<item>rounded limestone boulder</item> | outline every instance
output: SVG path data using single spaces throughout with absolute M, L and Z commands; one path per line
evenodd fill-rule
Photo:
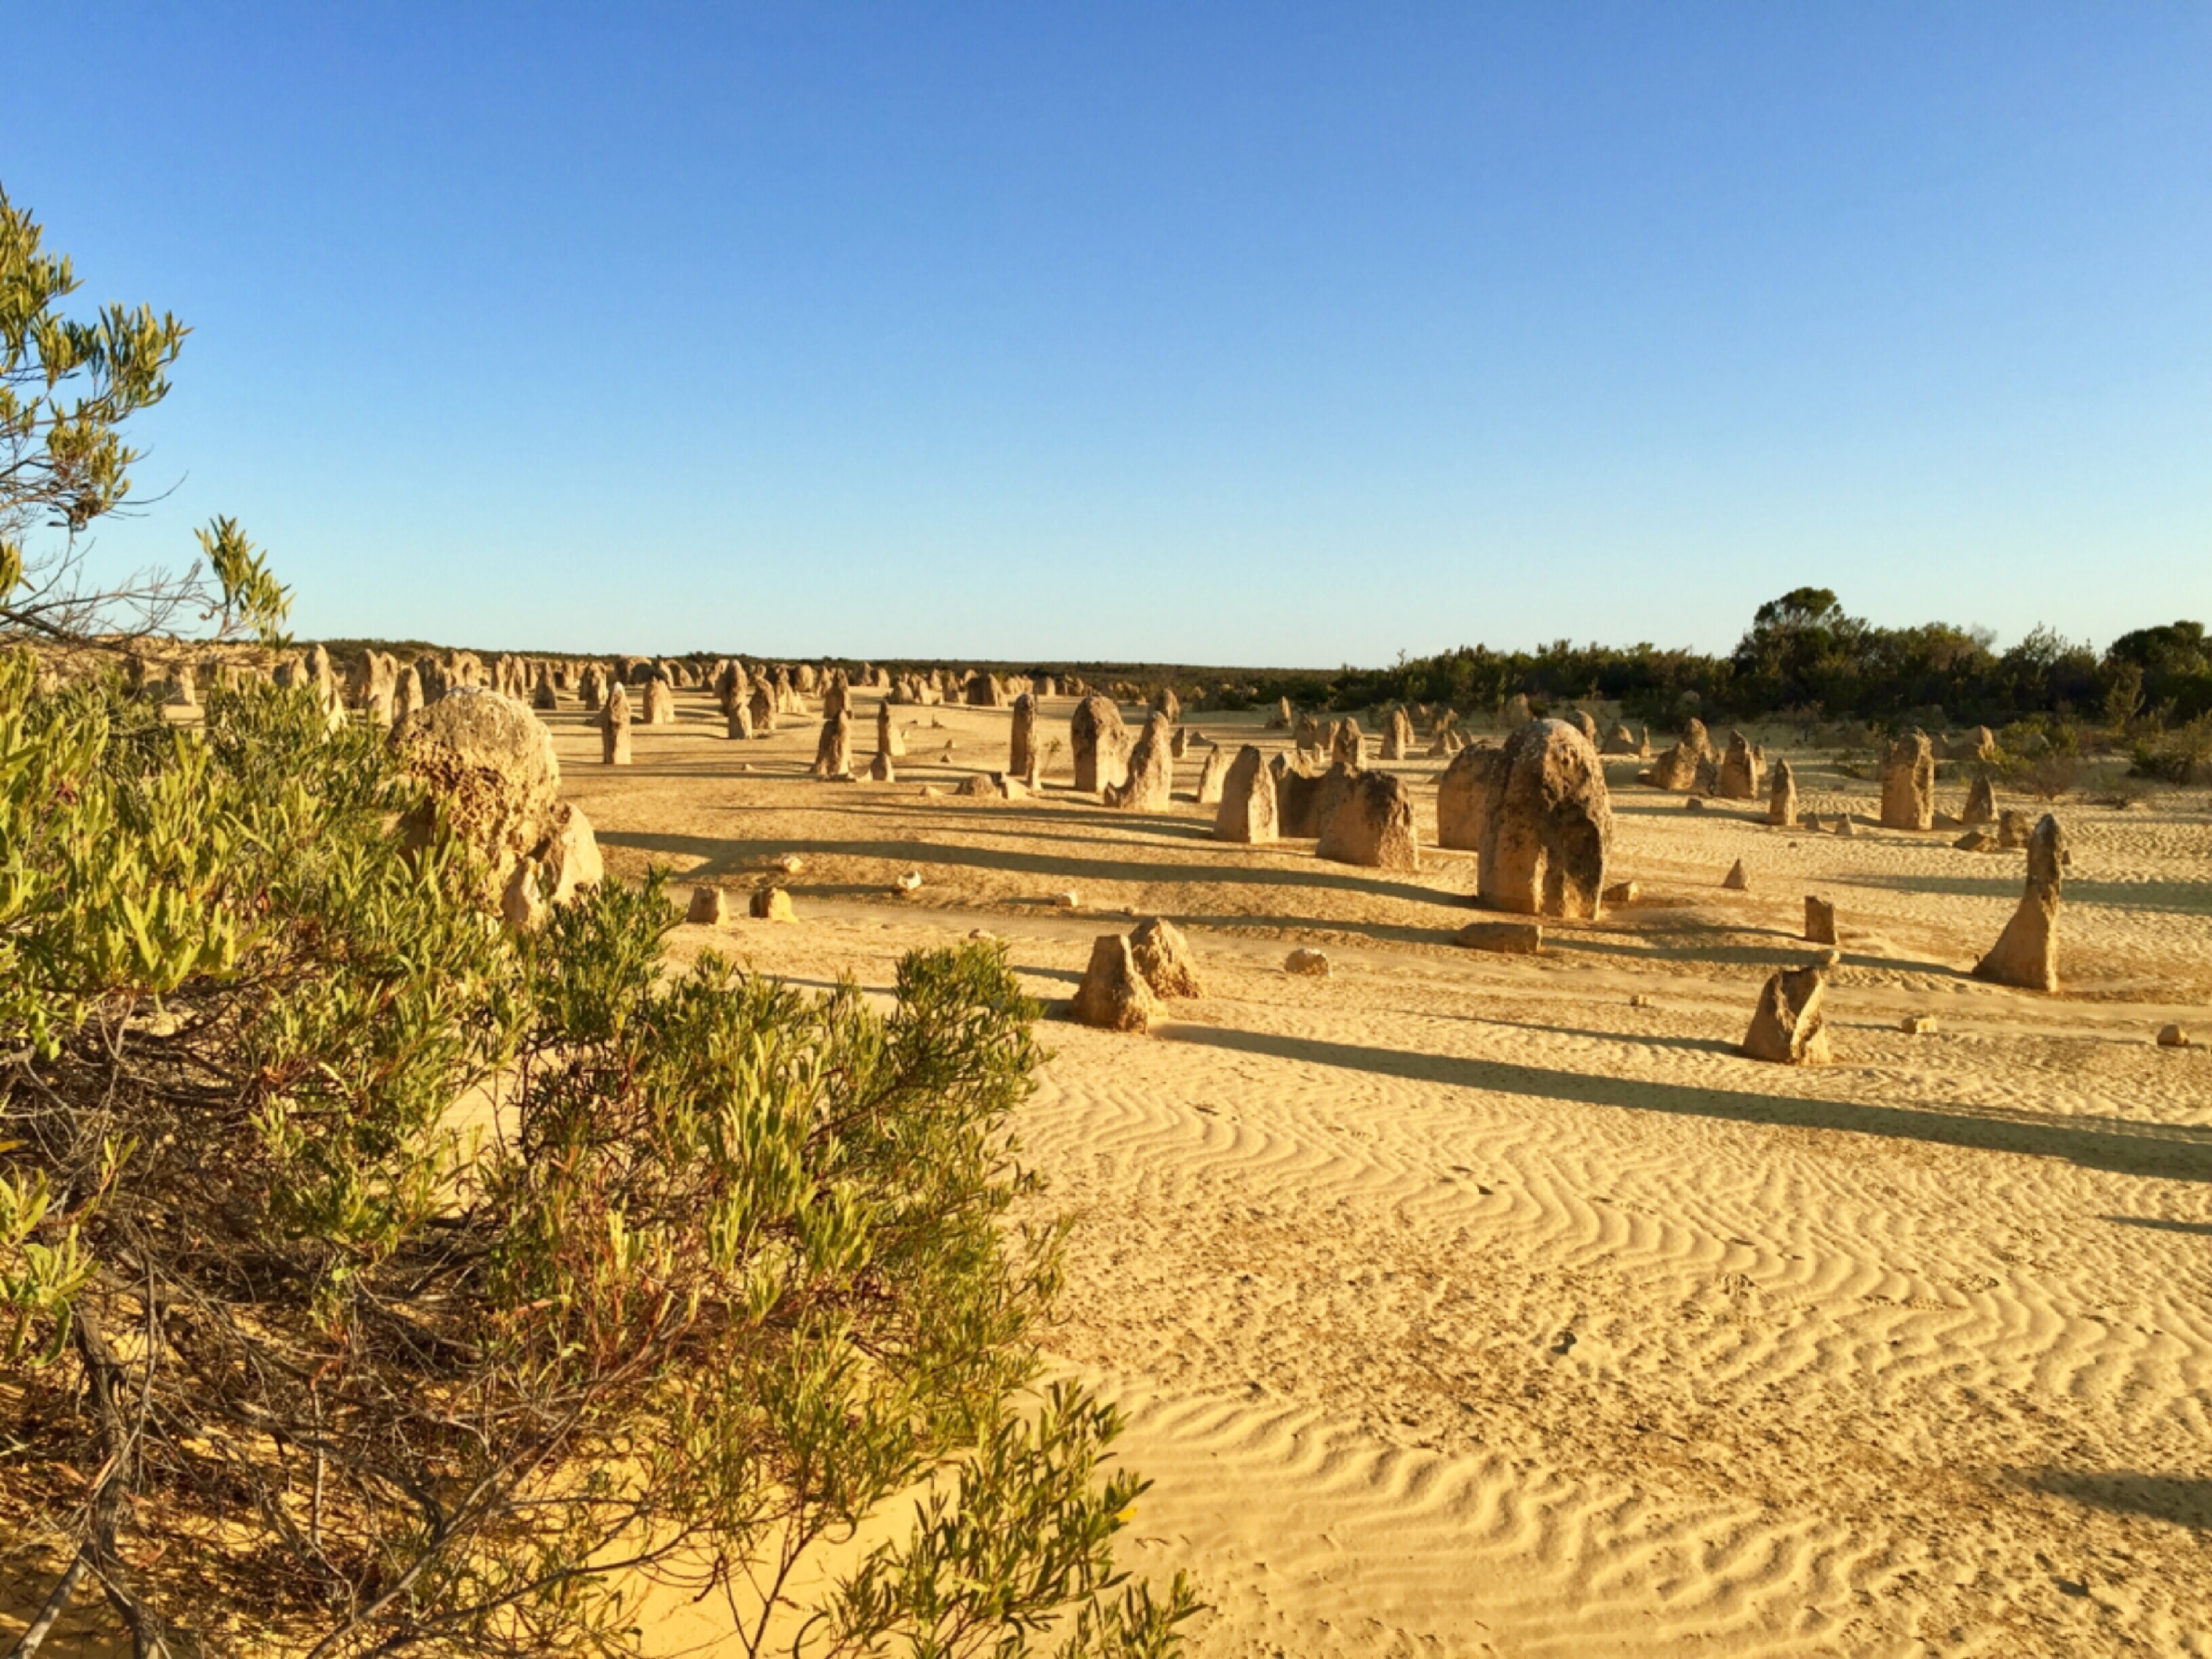
M 410 844 L 427 845 L 437 822 L 475 848 L 489 866 L 490 891 L 501 894 L 516 865 L 546 841 L 557 801 L 561 775 L 550 732 L 525 702 L 488 689 L 461 685 L 396 724 L 390 739 L 401 770 L 425 784 L 430 799 L 405 822 Z

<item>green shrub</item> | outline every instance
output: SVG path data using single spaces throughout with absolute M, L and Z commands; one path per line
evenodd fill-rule
M 2212 714 L 2201 714 L 2174 729 L 2141 734 L 2130 747 L 2133 774 L 2185 785 L 2212 776 Z
M 1193 1601 L 1181 1579 L 1158 1599 L 1115 1575 L 1110 1540 L 1142 1482 L 1104 1471 L 1115 1416 L 1071 1389 L 1036 1401 L 1035 1329 L 1057 1281 L 1059 1234 L 1012 1226 L 1009 1209 L 1027 1190 L 1006 1127 L 1038 1064 L 1030 1005 L 995 945 L 909 956 L 885 1015 L 849 986 L 811 996 L 708 957 L 678 974 L 661 954 L 671 910 L 659 884 L 603 887 L 523 941 L 474 907 L 477 873 L 452 846 L 407 857 L 389 827 L 414 799 L 368 730 L 331 731 L 305 693 L 214 690 L 202 733 L 179 732 L 99 687 L 35 698 L 27 659 L 0 661 L 0 1528 L 100 1582 L 143 1647 L 344 1654 L 635 1651 L 638 1573 L 732 1590 L 757 1652 L 818 1612 L 809 1651 L 1017 1654 L 1052 1629 L 1084 1653 L 1164 1654 Z M 927 1492 L 910 1541 L 875 1551 L 815 1610 L 778 1600 L 794 1564 L 910 1489 Z

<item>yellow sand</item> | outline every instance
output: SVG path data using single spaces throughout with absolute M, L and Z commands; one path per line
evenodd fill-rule
M 1005 761 L 1005 713 L 898 708 L 910 750 L 893 786 L 810 781 L 816 722 L 737 743 L 696 692 L 674 728 L 636 728 L 635 766 L 606 769 L 581 713 L 554 715 L 567 792 L 594 820 L 612 872 L 791 889 L 801 921 L 678 932 L 800 981 L 886 987 L 899 953 L 986 927 L 1001 936 L 1036 995 L 1063 1000 L 1120 910 L 1172 915 L 1192 934 L 1208 993 L 1141 1039 L 1051 1024 L 1053 1058 L 1020 1132 L 1056 1206 L 1079 1217 L 1055 1362 L 1091 1378 L 1133 1416 L 1125 1453 L 1154 1479 L 1127 1554 L 1140 1570 L 1194 1569 L 1211 1604 L 1190 1644 L 1196 1655 L 2191 1654 L 2212 1651 L 2212 1054 L 2151 1045 L 2168 1019 L 2212 1028 L 2212 833 L 2202 795 L 2165 797 L 2149 811 L 2063 805 L 2075 854 L 2062 919 L 2067 994 L 2050 1000 L 1966 977 L 2019 896 L 2024 858 L 1954 852 L 1948 835 L 1777 831 L 1747 807 L 1690 812 L 1613 765 L 1619 873 L 1641 884 L 1639 902 L 1595 926 L 1554 927 L 1538 960 L 1470 955 L 1447 942 L 1468 914 L 1471 859 L 1426 853 L 1418 877 L 1320 864 L 1308 842 L 1249 849 L 1212 842 L 1210 808 L 1130 816 L 1059 788 L 1011 804 L 926 795 Z M 1762 976 L 1808 951 L 1796 938 L 1808 890 L 1836 902 L 1845 957 L 1830 1000 L 1837 1064 L 1807 1073 L 1735 1056 Z M 1798 755 L 1802 804 L 1874 814 L 1874 790 Z M 1257 716 L 1193 714 L 1186 724 L 1227 742 L 1284 743 Z M 1332 978 L 1287 976 L 1280 958 L 1299 943 L 1328 951 Z M 1398 764 L 1432 814 L 1437 760 Z M 874 695 L 862 694 L 854 726 L 862 761 L 872 746 Z M 673 1646 L 713 1634 L 702 1613 L 669 1625 Z M 1939 1017 L 1929 1036 L 1896 1029 L 1914 1011 Z M 1068 702 L 1053 702 L 1044 732 L 1064 738 Z M 1740 856 L 1752 890 L 1718 886 Z
M 2153 1047 L 2167 1020 L 2212 1030 L 2212 827 L 2201 792 L 2135 811 L 2063 805 L 2075 857 L 2061 920 L 2066 994 L 2051 1000 L 1966 977 L 2018 899 L 2024 857 L 1954 852 L 1948 835 L 1773 831 L 1743 807 L 1692 813 L 1613 767 L 1618 874 L 1640 882 L 1640 902 L 1595 925 L 1554 927 L 1539 959 L 1472 955 L 1447 942 L 1469 915 L 1470 858 L 1426 852 L 1418 877 L 1320 864 L 1308 842 L 1249 849 L 1212 842 L 1210 808 L 1124 815 L 1057 787 L 1023 803 L 927 796 L 1006 758 L 1004 712 L 901 708 L 910 752 L 894 786 L 810 781 L 816 721 L 732 743 L 703 693 L 684 693 L 677 727 L 636 727 L 633 767 L 605 769 L 586 714 L 552 715 L 568 793 L 597 824 L 611 872 L 790 888 L 799 921 L 678 930 L 679 953 L 709 945 L 800 982 L 886 988 L 902 951 L 991 929 L 1040 999 L 1065 1000 L 1097 933 L 1164 913 L 1190 932 L 1207 985 L 1145 1039 L 1048 1024 L 1053 1058 L 1019 1129 L 1054 1207 L 1079 1217 L 1054 1363 L 1093 1381 L 1132 1415 L 1124 1455 L 1153 1478 L 1124 1556 L 1141 1571 L 1192 1568 L 1212 1607 L 1192 1628 L 1195 1656 L 2212 1654 L 2212 1052 Z M 1844 956 L 1830 1000 L 1836 1064 L 1808 1073 L 1735 1056 L 1764 975 L 1808 953 L 1796 936 L 1808 890 L 1836 902 Z M 726 1609 L 659 1597 L 658 1648 L 729 1651 Z M 1874 813 L 1874 789 L 1796 754 L 1804 805 Z M 1187 719 L 1208 736 L 1282 744 L 1253 714 Z M 1327 981 L 1280 971 L 1293 945 L 1328 950 Z M 1431 815 L 1437 760 L 1396 763 Z M 861 695 L 854 727 L 861 763 L 872 747 L 875 694 Z M 1931 1035 L 1898 1030 L 1909 1012 L 1938 1016 Z M 1054 701 L 1044 736 L 1065 738 L 1067 701 Z M 1718 885 L 1741 857 L 1751 890 Z

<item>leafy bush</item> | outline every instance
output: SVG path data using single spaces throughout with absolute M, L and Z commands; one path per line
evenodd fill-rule
M 2017 775 L 2017 781 L 2038 799 L 2052 801 L 2081 787 L 2086 772 L 2085 763 L 2078 753 L 2053 749 L 2025 763 Z
M 2131 745 L 2132 771 L 2140 775 L 2185 785 L 2212 775 L 2212 714 L 2201 714 L 2184 725 L 2168 731 L 2144 734 Z
M 811 1615 L 782 1599 L 795 1565 L 908 1490 L 927 1492 L 911 1541 L 874 1551 L 820 1609 L 810 1651 L 872 1652 L 901 1632 L 925 1653 L 1011 1655 L 1064 1627 L 1070 1653 L 1164 1654 L 1193 1602 L 1182 1580 L 1158 1598 L 1115 1575 L 1109 1541 L 1142 1483 L 1102 1474 L 1116 1419 L 1071 1389 L 1030 1405 L 1036 1325 L 1057 1281 L 1059 1235 L 1009 1224 L 1024 1191 L 1006 1126 L 1038 1063 L 1030 1005 L 994 945 L 908 957 L 887 1016 L 850 986 L 810 996 L 708 957 L 679 975 L 664 961 L 665 894 L 609 884 L 522 941 L 474 906 L 478 873 L 455 845 L 405 856 L 389 827 L 414 799 L 366 728 L 330 729 L 306 693 L 214 690 L 203 734 L 178 732 L 102 687 L 36 698 L 21 654 L 0 672 L 0 1395 L 12 1431 L 0 1449 L 0 1530 L 42 1543 L 68 1589 L 91 1577 L 149 1652 L 196 1640 L 216 1650 L 476 1654 L 635 1651 L 637 1573 L 730 1591 L 756 1653 Z

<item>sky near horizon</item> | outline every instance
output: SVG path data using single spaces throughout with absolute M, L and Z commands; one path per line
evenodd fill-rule
M 167 402 L 143 420 L 144 516 L 101 532 L 109 565 L 183 559 L 209 516 L 234 514 L 295 589 L 300 635 L 418 637 L 498 648 L 1328 665 L 1563 638 L 1726 649 L 1761 601 L 1810 583 L 1879 623 L 1986 625 L 2008 642 L 2040 622 L 2100 647 L 2128 628 L 2212 613 L 2212 5 L 1529 5 L 39 6 L 10 13 L 0 183 L 76 264 L 82 302 L 149 301 L 193 326 Z

